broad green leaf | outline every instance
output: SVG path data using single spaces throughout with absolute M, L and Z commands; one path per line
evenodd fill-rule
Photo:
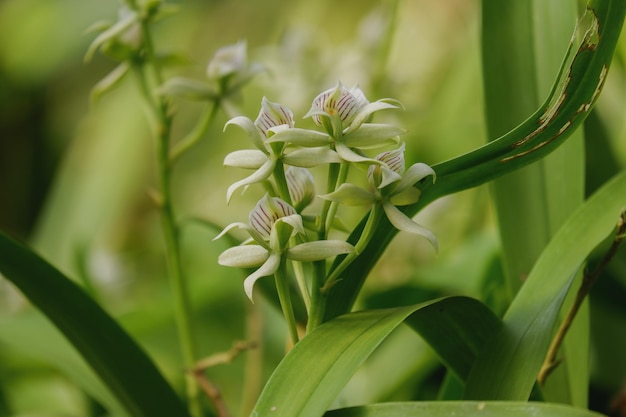
M 518 402 L 400 402 L 398 403 L 388 403 L 334 410 L 326 413 L 323 417 L 447 417 L 452 416 L 475 417 L 600 417 L 600 414 L 586 410 L 558 404 Z
M 513 400 L 526 400 L 529 396 L 553 334 L 561 306 L 576 273 L 590 252 L 614 230 L 621 212 L 626 208 L 626 170 L 604 186 L 574 212 L 554 237 L 535 265 L 528 278 L 505 315 L 504 325 L 495 338 L 490 341 L 478 356 L 467 381 L 465 395 L 466 399 Z
M 18 352 L 28 358 L 49 363 L 66 375 L 79 387 L 109 410 L 111 414 L 121 417 L 125 417 L 129 415 L 120 403 L 111 393 L 84 360 L 61 334 L 57 331 L 39 314 L 25 314 L 19 317 L 11 316 L 7 318 L 0 318 L 0 345 L 6 350 Z
M 159 415 L 167 415 L 184 417 L 188 415 L 180 400 L 150 359 L 128 334 L 96 303 L 77 285 L 29 249 L 0 232 L 0 272 L 20 290 L 32 304 L 45 314 L 77 349 L 124 408 L 128 411 L 129 415 L 139 417 L 151 417 Z
M 437 176 L 437 182 L 432 185 L 429 181 L 417 185 L 422 191 L 421 199 L 414 205 L 402 208 L 407 215 L 412 216 L 431 202 L 443 196 L 477 186 L 527 165 L 544 157 L 562 144 L 585 119 L 601 91 L 621 29 L 626 11 L 626 2 L 619 0 L 592 0 L 587 4 L 588 11 L 577 27 L 586 34 L 582 41 L 572 46 L 564 60 L 560 74 L 544 104 L 531 116 L 516 128 L 486 145 L 469 153 L 433 166 Z M 350 310 L 366 277 L 396 232 L 386 219 L 382 219 L 372 240 L 378 244 L 368 246 L 357 260 L 346 269 L 341 280 L 330 290 L 324 321 Z M 365 218 L 348 239 L 353 243 L 357 240 L 365 223 Z
M 490 310 L 477 300 L 465 297 L 451 297 L 411 306 L 379 310 L 362 311 L 341 316 L 318 327 L 299 342 L 281 362 L 268 381 L 251 415 L 258 417 L 277 415 L 307 417 L 315 417 L 323 414 L 359 366 L 390 333 L 405 320 L 425 338 L 442 359 L 457 375 L 466 376 L 477 352 L 481 350 L 487 338 L 493 335 L 499 327 L 500 322 Z

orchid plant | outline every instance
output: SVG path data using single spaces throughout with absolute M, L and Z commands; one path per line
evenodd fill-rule
M 289 297 L 290 269 L 296 274 L 302 296 L 310 310 L 320 309 L 310 301 L 319 303 L 321 298 L 312 294 L 325 291 L 341 278 L 341 274 L 369 243 L 383 212 L 397 229 L 425 237 L 437 249 L 437 240 L 432 232 L 406 216 L 396 207 L 417 203 L 421 192 L 413 186 L 428 177 L 435 179 L 434 169 L 423 163 L 416 163 L 405 171 L 404 144 L 398 137 L 406 131 L 392 124 L 376 124 L 371 122 L 374 112 L 386 109 L 399 109 L 399 104 L 394 100 L 386 99 L 370 102 L 358 85 L 348 89 L 340 81 L 336 86 L 321 93 L 315 98 L 307 115 L 324 131 L 296 128 L 292 111 L 287 107 L 263 98 L 259 114 L 254 122 L 245 116 L 234 117 L 225 126 L 238 125 L 258 149 L 234 151 L 225 157 L 223 165 L 256 170 L 250 175 L 228 187 L 226 201 L 230 202 L 235 191 L 253 184 L 262 184 L 267 192 L 250 213 L 248 224 L 238 222 L 227 226 L 217 238 L 235 228 L 246 229 L 252 239 L 226 250 L 218 259 L 223 266 L 246 268 L 259 267 L 244 280 L 245 293 L 252 301 L 254 284 L 261 277 L 274 275 L 284 314 L 289 324 L 293 343 L 298 341 L 297 328 Z M 339 204 L 367 206 L 371 208 L 367 224 L 355 246 L 345 241 L 329 239 Z M 306 169 L 327 164 L 328 188 L 325 194 L 316 196 L 326 201 L 319 214 L 304 213 L 315 195 L 313 175 Z M 365 172 L 371 189 L 367 190 L 347 181 L 350 166 L 362 167 L 361 172 Z M 287 268 L 287 262 L 316 264 L 315 279 L 303 276 L 302 267 Z M 337 267 L 329 274 L 323 260 L 345 255 Z M 373 157 L 367 154 L 369 150 L 391 148 Z M 311 220 L 306 231 L 302 220 L 305 216 Z

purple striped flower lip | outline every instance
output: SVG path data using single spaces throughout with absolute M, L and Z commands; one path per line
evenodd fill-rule
M 278 197 L 271 197 L 266 194 L 257 204 L 254 209 L 250 212 L 249 219 L 250 226 L 254 229 L 264 238 L 269 239 L 273 227 L 276 221 L 281 218 L 297 214 L 296 209 Z
M 254 123 L 257 128 L 266 139 L 268 136 L 268 130 L 274 127 L 286 125 L 290 128 L 293 128 L 295 124 L 293 114 L 289 108 L 281 104 L 272 102 L 263 96 L 261 109 L 257 118 Z
M 322 125 L 322 117 L 331 117 L 338 116 L 343 126 L 349 125 L 354 119 L 360 109 L 369 103 L 358 86 L 356 86 L 349 90 L 340 82 L 335 87 L 321 93 L 313 100 L 312 107 L 305 117 L 311 116 L 314 121 L 317 125 Z

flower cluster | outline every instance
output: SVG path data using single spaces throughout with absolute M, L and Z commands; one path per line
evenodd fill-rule
M 371 123 L 373 113 L 385 109 L 398 109 L 400 104 L 387 98 L 370 103 L 358 86 L 349 89 L 339 83 L 335 87 L 321 93 L 313 101 L 311 108 L 304 117 L 311 117 L 320 130 L 296 128 L 293 113 L 287 107 L 263 98 L 259 114 L 255 121 L 243 116 L 232 118 L 225 126 L 237 126 L 245 132 L 256 149 L 234 151 L 225 157 L 224 165 L 252 170 L 251 174 L 231 185 L 227 191 L 227 203 L 231 200 L 236 191 L 255 184 L 263 184 L 268 192 L 250 213 L 249 224 L 235 223 L 228 226 L 218 237 L 234 228 L 241 228 L 249 233 L 250 239 L 239 246 L 228 249 L 220 256 L 219 263 L 226 266 L 258 269 L 246 278 L 244 286 L 247 295 L 251 299 L 254 284 L 259 278 L 279 273 L 287 260 L 302 262 L 314 262 L 341 255 L 348 255 L 346 259 L 353 260 L 363 245 L 353 246 L 341 240 L 328 240 L 328 233 L 335 223 L 335 214 L 339 204 L 369 206 L 383 212 L 395 228 L 423 236 L 436 247 L 436 238 L 429 230 L 410 219 L 397 207 L 417 203 L 420 193 L 413 185 L 429 176 L 434 180 L 436 174 L 427 164 L 417 163 L 405 170 L 404 146 L 399 137 L 406 131 L 394 125 Z M 314 180 L 307 168 L 328 165 L 328 191 L 319 197 L 325 202 L 318 216 L 303 216 L 303 212 L 315 198 Z M 370 190 L 346 182 L 349 168 L 356 165 L 366 169 Z M 373 157 L 368 154 L 377 148 L 384 151 Z M 371 236 L 362 236 L 361 242 L 368 242 Z M 316 221 L 303 222 L 303 217 Z M 370 234 L 371 228 L 362 233 Z

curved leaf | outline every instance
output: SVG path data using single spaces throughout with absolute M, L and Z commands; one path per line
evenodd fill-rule
M 428 181 L 416 186 L 423 191 L 420 200 L 414 205 L 403 207 L 403 212 L 411 217 L 431 202 L 441 197 L 479 185 L 529 164 L 545 156 L 562 144 L 573 131 L 584 120 L 600 92 L 610 64 L 626 13 L 626 3 L 622 0 L 589 0 L 587 16 L 579 22 L 579 29 L 588 30 L 587 35 L 578 45 L 576 51 L 570 50 L 564 61 L 560 74 L 543 106 L 528 119 L 512 131 L 476 150 L 451 160 L 432 166 L 438 177 L 435 184 Z M 369 245 L 357 260 L 346 269 L 341 280 L 330 289 L 324 320 L 328 320 L 350 310 L 362 285 L 369 272 L 397 231 L 386 220 L 382 219 L 372 240 L 377 245 Z M 352 244 L 358 240 L 365 222 L 365 217 L 348 239 Z
M 359 366 L 390 333 L 405 320 L 418 331 L 457 375 L 464 376 L 468 374 L 477 352 L 481 350 L 485 341 L 499 329 L 500 321 L 487 307 L 478 301 L 467 297 L 450 297 L 416 305 L 389 309 L 365 311 L 343 315 L 318 327 L 299 342 L 281 362 L 268 381 L 252 414 L 256 417 L 277 416 L 319 417 L 326 410 Z
M 529 396 L 551 340 L 563 300 L 578 269 L 592 250 L 614 230 L 621 213 L 626 207 L 626 170 L 604 186 L 569 217 L 543 252 L 505 315 L 503 328 L 479 355 L 466 383 L 465 398 L 470 399 L 513 400 L 526 400 Z
M 401 402 L 393 403 L 376 404 L 362 407 L 354 407 L 330 411 L 326 413 L 323 417 L 426 417 L 447 417 L 451 416 L 478 417 L 600 417 L 601 414 L 586 410 L 558 404 L 518 402 Z
M 77 349 L 117 399 L 132 417 L 149 417 L 163 415 L 187 417 L 187 411 L 175 393 L 146 354 L 126 332 L 96 303 L 77 285 L 29 249 L 0 232 L 0 272 L 9 280 L 28 298 L 31 303 L 45 314 Z

